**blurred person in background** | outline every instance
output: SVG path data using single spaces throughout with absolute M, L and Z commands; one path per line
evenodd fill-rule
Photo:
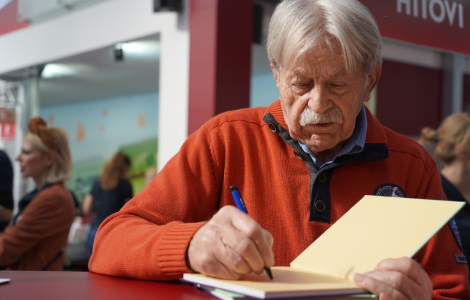
M 145 173 L 145 185 L 147 186 L 153 179 L 156 175 L 157 174 L 157 170 L 155 166 L 152 166 L 148 168 Z
M 36 185 L 36 189 L 22 198 L 19 203 L 18 213 L 6 229 L 4 233 L 0 234 L 0 266 L 13 270 L 37 270 L 58 271 L 63 270 L 63 249 L 66 245 L 71 223 L 74 217 L 74 203 L 71 195 L 63 183 L 68 179 L 71 166 L 71 157 L 67 138 L 65 132 L 59 128 L 48 128 L 45 121 L 38 116 L 30 121 L 29 130 L 24 137 L 20 153 L 16 159 L 20 164 L 22 177 L 32 177 Z
M 455 219 L 459 232 L 464 254 L 468 261 L 470 258 L 470 156 L 470 113 L 458 113 L 448 116 L 436 131 L 428 127 L 423 128 L 421 136 L 420 143 L 435 146 L 435 154 L 444 166 L 441 170 L 441 180 L 442 186 L 448 200 L 455 201 L 462 201 L 466 202 L 465 206 L 455 215 Z
M 84 214 L 94 213 L 90 230 L 87 241 L 87 245 L 90 255 L 92 252 L 94 239 L 98 228 L 103 221 L 109 216 L 119 211 L 127 201 L 133 197 L 133 192 L 131 184 L 127 179 L 127 174 L 130 168 L 131 164 L 130 158 L 121 152 L 118 152 L 111 157 L 111 159 L 104 165 L 102 175 L 98 178 L 94 184 L 91 192 L 85 196 L 82 209 Z
M 13 170 L 11 162 L 8 156 L 4 151 L 0 150 L 0 233 L 8 226 L 12 216 L 14 203 L 13 198 Z

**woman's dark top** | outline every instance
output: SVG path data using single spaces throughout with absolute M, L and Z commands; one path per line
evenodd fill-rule
M 126 200 L 133 198 L 133 193 L 131 184 L 127 180 L 121 179 L 120 180 L 116 188 L 110 191 L 104 191 L 101 187 L 100 181 L 96 180 L 90 194 L 93 196 L 93 200 L 94 216 L 92 222 L 92 227 L 97 227 L 109 216 L 114 213 L 118 212 L 124 205 Z
M 464 198 L 454 185 L 448 181 L 445 177 L 441 175 L 442 186 L 448 200 L 455 201 L 461 201 L 466 202 L 465 206 L 456 214 L 454 218 L 457 224 L 460 235 L 463 250 L 468 262 L 470 258 L 470 206 L 468 202 Z
M 13 210 L 13 203 L 14 205 L 13 196 L 13 170 L 12 165 L 10 160 L 4 151 L 0 150 L 0 206 Z M 3 231 L 8 225 L 9 221 L 0 221 L 0 231 Z

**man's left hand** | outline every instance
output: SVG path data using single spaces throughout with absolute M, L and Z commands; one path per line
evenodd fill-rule
M 357 285 L 366 289 L 379 296 L 378 300 L 394 300 L 398 299 L 423 300 L 430 300 L 432 297 L 432 292 L 433 288 L 432 283 L 429 277 L 422 267 L 415 261 L 406 257 L 396 259 L 385 259 L 378 264 L 374 271 L 367 272 L 363 274 L 354 274 L 354 280 Z

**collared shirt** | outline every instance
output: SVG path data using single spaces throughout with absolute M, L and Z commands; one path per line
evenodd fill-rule
M 317 158 L 308 147 L 308 146 L 300 142 L 299 143 L 301 147 L 305 152 L 309 154 L 315 164 L 319 169 L 323 166 L 332 163 L 338 157 L 345 155 L 353 154 L 361 152 L 363 150 L 365 142 L 367 130 L 367 121 L 366 114 L 364 106 L 363 106 L 356 120 L 355 128 L 351 136 L 346 143 L 340 150 L 337 154 L 324 163 Z

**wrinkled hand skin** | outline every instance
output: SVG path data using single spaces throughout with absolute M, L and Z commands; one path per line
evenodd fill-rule
M 404 257 L 396 259 L 385 259 L 378 264 L 374 271 L 367 272 L 363 274 L 354 274 L 354 280 L 357 285 L 366 289 L 379 296 L 378 300 L 428 300 L 432 299 L 432 283 L 429 277 L 420 264 L 409 258 Z
M 259 274 L 263 272 L 265 266 L 270 267 L 274 265 L 274 258 L 272 249 L 273 241 L 273 237 L 269 232 L 265 230 L 249 216 L 233 206 L 223 206 L 213 217 L 208 223 L 204 225 L 196 232 L 191 241 L 187 252 L 188 266 L 193 270 L 206 275 L 223 279 L 241 279 L 244 275 L 254 272 Z

